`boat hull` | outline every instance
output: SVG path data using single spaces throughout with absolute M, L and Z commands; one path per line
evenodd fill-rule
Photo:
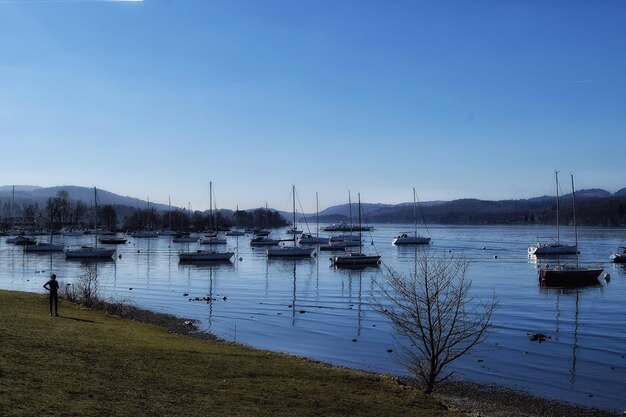
M 179 260 L 188 262 L 199 261 L 203 262 L 206 261 L 229 261 L 235 253 L 233 252 L 226 252 L 204 251 L 199 250 L 195 252 L 183 252 L 179 253 Z
M 610 258 L 614 263 L 626 263 L 626 253 L 614 253 L 616 254 L 612 254 Z
M 539 270 L 539 279 L 548 286 L 571 287 L 595 285 L 599 284 L 598 279 L 604 269 L 596 269 L 580 267 L 570 267 L 561 265 L 554 267 L 541 267 Z
M 267 257 L 310 257 L 315 253 L 315 248 L 305 248 L 295 247 L 297 248 L 289 247 L 285 247 L 281 248 L 273 248 L 267 249 Z
M 64 250 L 64 245 L 58 244 L 39 243 L 35 245 L 29 245 L 24 247 L 24 251 L 29 252 L 60 252 Z
M 395 245 L 426 245 L 430 244 L 431 238 L 429 237 L 404 235 L 393 238 L 395 239 L 391 242 Z
M 69 249 L 65 250 L 65 254 L 66 258 L 71 259 L 104 259 L 111 258 L 115 253 L 115 249 L 100 248 L 88 247 L 84 247 L 79 249 Z
M 528 250 L 529 255 L 540 256 L 563 255 L 575 255 L 579 253 L 577 245 L 570 245 L 558 244 L 540 244 L 532 245 Z
M 380 263 L 381 256 L 377 255 L 370 255 L 356 254 L 352 253 L 347 255 L 341 256 L 336 256 L 332 258 L 332 261 L 335 266 L 355 267 L 364 266 L 378 266 Z

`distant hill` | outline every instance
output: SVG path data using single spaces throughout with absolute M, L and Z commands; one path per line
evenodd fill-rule
M 422 213 L 427 223 L 452 224 L 553 224 L 556 220 L 556 202 L 554 196 L 541 196 L 528 199 L 491 201 L 475 199 L 462 199 L 445 202 L 441 201 L 421 203 L 418 215 L 419 220 L 422 221 Z M 626 225 L 626 188 L 614 194 L 602 189 L 585 189 L 576 192 L 578 223 L 582 225 Z M 408 202 L 394 205 L 386 204 L 362 204 L 364 223 L 413 223 L 413 204 Z M 320 221 L 327 222 L 348 221 L 349 211 L 348 203 L 326 209 L 320 213 Z M 561 198 L 561 222 L 568 223 L 573 222 L 573 215 L 570 192 Z M 356 208 L 353 203 L 353 219 L 356 215 Z
M 31 186 L 15 186 L 15 201 L 17 205 L 34 204 L 44 208 L 49 197 L 56 197 L 59 191 L 66 191 L 72 200 L 79 200 L 84 202 L 89 205 L 93 205 L 94 199 L 94 188 L 68 185 L 66 186 L 43 187 Z M 150 207 L 159 210 L 167 210 L 168 206 L 163 204 L 148 202 L 143 200 L 127 196 L 123 196 L 101 189 L 97 189 L 99 206 L 108 204 L 113 205 L 135 207 L 142 209 Z M 5 202 L 9 202 L 13 197 L 13 186 L 2 186 L 0 189 L 0 201 Z
M 528 199 L 491 201 L 475 199 L 462 199 L 450 201 L 434 201 L 421 203 L 418 215 L 421 221 L 422 213 L 427 223 L 452 224 L 553 224 L 556 220 L 555 196 L 541 196 Z M 626 187 L 614 194 L 602 189 L 585 189 L 576 192 L 578 223 L 582 225 L 626 225 Z M 88 205 L 93 205 L 93 189 L 88 187 L 70 186 L 44 187 L 32 186 L 15 186 L 15 203 L 20 206 L 35 204 L 40 210 L 45 207 L 47 199 L 56 196 L 59 191 L 65 190 L 73 200 L 82 200 Z M 397 204 L 361 203 L 363 223 L 413 223 L 413 202 L 405 202 Z M 98 189 L 98 201 L 100 205 L 110 204 L 118 206 L 121 212 L 120 216 L 130 215 L 136 208 L 145 209 L 149 207 L 147 201 Z M 347 203 L 327 208 L 320 213 L 320 222 L 331 222 L 348 221 L 350 216 L 350 207 Z M 0 186 L 0 215 L 6 218 L 8 206 L 13 194 L 13 186 Z M 573 221 L 570 193 L 561 197 L 561 222 L 566 223 Z M 150 202 L 150 206 L 158 211 L 168 210 L 168 205 Z M 358 218 L 357 205 L 352 203 L 352 220 L 355 224 Z M 290 220 L 293 214 L 283 211 L 278 211 L 285 219 Z M 308 222 L 314 221 L 315 215 L 310 213 L 306 215 Z M 221 210 L 224 215 L 229 216 L 231 212 Z

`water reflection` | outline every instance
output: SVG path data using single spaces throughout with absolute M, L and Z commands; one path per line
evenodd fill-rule
M 576 376 L 577 356 L 579 332 L 580 299 L 581 293 L 584 293 L 585 289 L 575 288 L 551 287 L 543 285 L 541 287 L 541 292 L 547 294 L 556 294 L 555 307 L 555 342 L 559 342 L 561 334 L 561 296 L 574 299 L 573 323 L 571 351 L 571 365 L 569 371 L 569 383 L 573 386 L 576 382 Z M 571 317 L 571 312 L 565 314 L 569 317 Z

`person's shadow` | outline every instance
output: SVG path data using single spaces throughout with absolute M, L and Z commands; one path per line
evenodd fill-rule
M 98 322 L 91 320 L 82 319 L 73 317 L 66 316 L 60 315 L 58 317 L 62 319 L 72 320 L 80 322 L 94 323 L 98 323 Z

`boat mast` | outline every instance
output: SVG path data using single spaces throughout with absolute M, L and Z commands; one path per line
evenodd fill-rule
M 171 211 L 171 198 L 172 197 L 168 196 L 168 207 L 169 225 L 169 229 L 171 232 L 172 228 L 172 224 Z
M 212 195 L 212 182 L 210 182 L 210 209 L 209 226 L 209 230 L 213 230 L 213 214 Z
M 351 199 L 351 194 L 349 189 L 349 213 L 350 231 L 350 235 L 352 235 L 353 223 L 352 216 Z
M 559 214 L 560 210 L 559 205 L 559 191 L 558 172 L 560 171 L 555 171 L 556 185 L 556 211 L 557 209 L 556 218 L 557 238 L 557 244 L 560 244 L 560 235 Z
M 318 196 L 318 192 L 316 192 L 316 227 L 317 233 L 316 231 L 316 236 L 319 237 L 319 205 Z
M 362 253 L 362 236 L 361 217 L 361 210 L 360 191 L 358 194 L 358 211 L 359 231 L 359 252 Z
M 414 186 L 413 188 L 413 198 L 414 202 L 413 206 L 414 216 L 414 233 L 417 238 L 418 233 L 417 232 L 417 222 L 416 203 L 416 194 Z
M 573 174 L 569 174 L 571 175 L 572 194 L 573 214 L 574 223 L 575 237 L 576 250 L 578 254 L 578 242 L 577 225 L 576 218 L 575 197 L 575 192 L 574 185 Z
M 293 213 L 293 245 L 295 248 L 296 244 L 296 232 L 297 228 L 296 223 L 296 213 L 295 194 L 295 183 L 292 187 Z
M 94 187 L 94 201 L 95 215 L 94 219 L 95 235 L 95 247 L 99 246 L 98 245 L 98 215 L 97 194 L 97 189 L 98 188 Z

